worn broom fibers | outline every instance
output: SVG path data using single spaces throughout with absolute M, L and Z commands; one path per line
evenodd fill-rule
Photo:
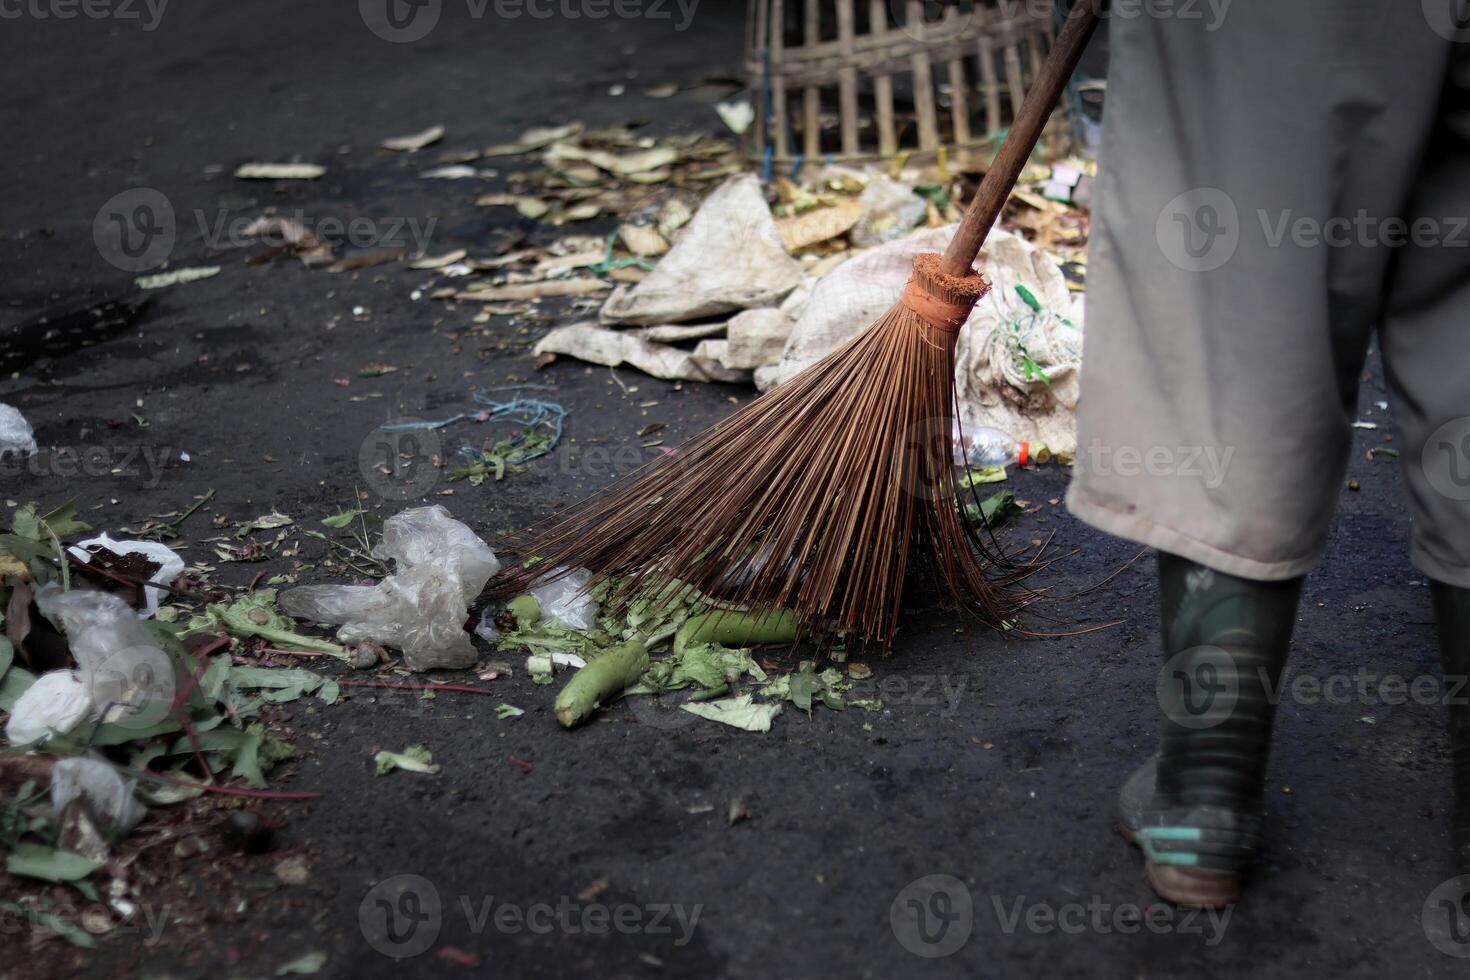
M 960 324 L 987 286 L 978 274 L 962 278 L 943 275 L 934 256 L 920 256 L 903 300 L 860 334 L 806 370 L 688 442 L 672 457 L 648 465 L 509 542 L 513 562 L 486 588 L 489 599 L 518 595 L 548 569 L 586 567 L 599 579 L 614 577 L 620 599 L 653 594 L 673 578 L 745 607 L 795 609 L 807 631 L 826 636 L 838 633 L 887 646 L 897 629 L 905 579 L 913 568 L 926 569 L 963 605 L 994 625 L 1010 618 L 1021 604 L 997 555 L 958 510 L 950 441 L 954 407 L 954 344 Z

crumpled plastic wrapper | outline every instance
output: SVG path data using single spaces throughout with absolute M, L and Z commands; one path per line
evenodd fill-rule
M 863 209 L 862 217 L 852 230 L 850 237 L 854 246 L 863 247 L 880 245 L 906 236 L 926 216 L 927 202 L 908 185 L 879 174 L 873 174 L 858 200 Z
M 469 667 L 476 661 L 476 651 L 463 627 L 469 616 L 468 607 L 501 565 L 491 549 L 470 528 L 452 517 L 444 507 L 437 505 L 404 511 L 385 521 L 382 540 L 372 550 L 373 557 L 395 562 L 395 571 L 375 586 L 311 585 L 283 592 L 277 605 L 289 615 L 338 626 L 337 639 L 347 645 L 369 640 L 402 649 L 405 664 L 412 670 Z
M 622 285 L 608 298 L 600 313 L 603 324 L 650 325 L 674 323 L 756 307 L 776 305 L 804 280 L 802 265 L 784 250 L 777 226 L 754 174 L 732 176 L 706 198 L 676 243 L 643 280 L 630 288 Z
M 48 730 L 66 734 L 89 717 L 98 717 L 103 723 L 119 723 L 144 729 L 166 718 L 178 687 L 173 662 L 157 643 L 131 606 L 116 594 L 80 589 L 65 591 L 56 583 L 49 583 L 38 591 L 35 599 L 41 612 L 61 629 L 78 664 L 78 671 L 53 671 L 41 676 L 18 700 L 6 734 L 14 744 L 26 744 L 44 736 Z
M 79 799 L 97 828 L 110 836 L 122 836 L 138 824 L 146 814 L 148 808 L 134 797 L 137 780 L 123 778 L 111 765 L 92 758 L 75 757 L 58 760 L 52 767 L 50 789 L 53 813 L 58 821 L 72 802 Z
M 530 590 L 530 595 L 537 600 L 543 621 L 571 629 L 584 631 L 596 628 L 600 606 L 586 591 L 592 579 L 590 570 L 578 568 L 562 575 L 560 568 L 538 579 Z
M 0 403 L 0 456 L 12 453 L 23 455 L 33 454 L 38 450 L 32 427 L 19 410 L 8 404 Z
M 1043 443 L 1060 456 L 1076 452 L 1075 414 L 1083 337 L 1082 302 L 1071 294 L 1053 257 L 1016 235 L 995 228 L 975 266 L 993 286 L 977 304 L 960 335 L 956 353 L 956 384 L 965 426 L 987 425 L 1029 442 Z M 762 391 L 783 383 L 878 319 L 897 301 L 911 274 L 914 255 L 945 250 L 957 226 L 922 231 L 853 257 L 822 277 L 801 309 L 779 362 L 756 369 L 755 382 Z M 1015 289 L 1021 283 L 1041 303 L 1042 313 L 1035 313 Z M 1027 357 L 1046 380 L 1027 369 Z

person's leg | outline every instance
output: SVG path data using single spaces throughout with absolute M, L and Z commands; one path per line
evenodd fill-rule
M 1126 784 L 1120 800 L 1120 825 L 1124 835 L 1144 849 L 1149 882 L 1160 895 L 1179 904 L 1216 907 L 1236 901 L 1242 875 L 1259 844 L 1262 792 L 1279 681 L 1286 659 L 1301 590 L 1301 579 L 1261 582 L 1217 572 L 1184 558 L 1161 553 L 1159 563 L 1165 660 L 1158 687 L 1163 713 L 1159 752 Z
M 1373 328 L 1380 322 L 1392 254 L 1381 221 L 1404 213 L 1438 118 L 1441 91 L 1456 43 L 1431 29 L 1417 4 L 1337 1 L 1230 5 L 1219 24 L 1136 11 L 1111 18 L 1109 85 L 1090 254 L 1076 472 L 1067 499 L 1073 514 L 1101 529 L 1201 564 L 1195 568 L 1164 562 L 1165 596 L 1189 593 L 1179 582 L 1214 568 L 1216 586 L 1250 597 L 1219 608 L 1264 611 L 1268 622 L 1289 621 L 1302 575 L 1315 565 L 1323 549 L 1346 464 L 1361 368 Z M 1214 903 L 1228 900 L 1259 834 L 1257 805 L 1269 733 L 1270 705 L 1256 700 L 1255 677 L 1280 671 L 1286 634 L 1268 629 L 1239 644 L 1240 655 L 1216 663 L 1200 652 L 1183 657 L 1183 676 L 1230 674 L 1244 696 L 1234 721 L 1201 736 L 1166 718 L 1158 765 L 1135 776 L 1124 796 L 1125 821 L 1150 849 L 1150 877 L 1161 891 Z M 1174 630 L 1192 631 L 1191 615 L 1165 601 L 1169 653 L 1179 655 Z
M 1389 279 L 1387 308 L 1380 332 L 1413 522 L 1411 556 L 1416 566 L 1430 578 L 1438 626 L 1450 722 L 1457 815 L 1454 825 L 1456 854 L 1461 873 L 1470 873 L 1470 689 L 1463 680 L 1470 671 L 1470 181 L 1470 44 L 1460 44 L 1448 75 L 1437 128 L 1428 148 L 1405 217 L 1417 232 L 1409 244 L 1397 250 Z
M 1450 724 L 1451 755 L 1456 807 L 1453 828 L 1456 870 L 1460 874 L 1470 874 L 1470 590 L 1436 582 L 1431 584 L 1439 632 Z

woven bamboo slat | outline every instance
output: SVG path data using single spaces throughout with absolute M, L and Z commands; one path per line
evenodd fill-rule
M 750 0 L 747 22 L 747 68 L 756 121 L 751 131 L 753 153 L 787 165 L 798 157 L 849 160 L 893 157 L 900 153 L 932 154 L 943 148 L 959 149 L 994 144 L 1017 111 L 1054 35 L 1054 17 L 1050 3 L 1016 4 L 990 0 L 940 6 L 911 0 Z M 1048 145 L 1058 146 L 1058 120 L 1054 120 Z

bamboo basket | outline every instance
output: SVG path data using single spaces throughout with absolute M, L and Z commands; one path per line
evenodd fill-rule
M 915 0 L 750 0 L 747 21 L 747 73 L 755 115 L 750 150 L 757 158 L 783 170 L 816 160 L 852 161 L 971 152 L 994 148 L 1013 118 L 1054 37 L 1055 12 L 1051 1 L 986 0 L 942 5 Z M 1047 148 L 1056 153 L 1067 138 L 1059 116 L 1047 128 Z

